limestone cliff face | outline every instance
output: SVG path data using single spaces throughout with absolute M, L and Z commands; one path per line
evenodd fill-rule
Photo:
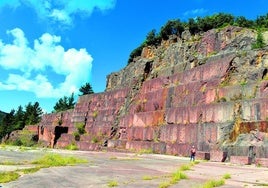
M 133 151 L 144 150 L 150 150 L 156 153 L 187 155 L 190 145 L 195 144 L 200 152 L 209 152 L 213 150 L 228 151 L 229 155 L 248 155 L 248 146 L 254 146 L 257 157 L 268 157 L 267 145 L 268 141 L 268 125 L 267 121 L 268 113 L 268 74 L 268 48 L 252 50 L 252 45 L 256 40 L 256 31 L 237 27 L 226 27 L 222 29 L 215 29 L 192 37 L 186 30 L 181 37 L 173 36 L 167 41 L 163 41 L 160 47 L 147 47 L 143 49 L 142 55 L 118 72 L 108 75 L 106 92 L 80 97 L 74 110 L 57 114 L 49 114 L 44 116 L 39 126 L 40 140 L 49 143 L 55 147 L 65 147 L 73 143 L 83 150 L 97 150 L 103 147 L 110 149 L 125 149 Z

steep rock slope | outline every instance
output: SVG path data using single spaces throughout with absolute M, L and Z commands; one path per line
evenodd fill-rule
M 39 141 L 54 147 L 65 147 L 72 144 L 83 150 L 97 150 L 104 147 L 134 151 L 147 150 L 157 153 L 181 155 L 188 155 L 190 145 L 196 145 L 199 153 L 205 155 L 214 151 L 227 152 L 229 156 L 252 156 L 259 158 L 268 158 L 267 146 L 268 142 L 268 125 L 267 121 L 268 113 L 268 100 L 267 96 L 268 88 L 268 52 L 267 48 L 252 50 L 252 45 L 256 40 L 256 31 L 237 27 L 226 27 L 222 29 L 214 29 L 198 35 L 192 36 L 186 30 L 181 37 L 173 36 L 167 41 L 162 41 L 161 46 L 144 48 L 142 54 L 120 71 L 107 76 L 106 92 L 80 97 L 74 109 L 66 112 L 44 115 L 39 126 Z

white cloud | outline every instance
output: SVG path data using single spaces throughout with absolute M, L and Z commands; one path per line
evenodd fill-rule
M 0 82 L 0 90 L 19 90 L 33 92 L 35 93 L 37 97 L 61 97 L 72 92 L 77 92 L 80 86 L 89 80 L 91 72 L 92 64 L 93 59 L 85 49 L 80 49 L 78 50 L 73 48 L 66 50 L 59 43 L 61 42 L 61 38 L 57 36 L 51 35 L 48 33 L 43 34 L 39 39 L 34 40 L 34 46 L 30 48 L 22 30 L 18 28 L 6 32 L 14 37 L 14 39 L 11 44 L 6 44 L 0 41 L 0 67 L 9 71 L 16 71 L 16 73 L 10 74 L 6 80 Z M 49 74 L 48 69 L 53 71 L 53 74 L 57 74 L 65 77 L 65 80 L 61 83 L 56 83 L 52 80 L 48 80 Z
M 208 11 L 208 10 L 201 8 L 200 9 L 196 9 L 187 11 L 183 13 L 183 16 L 186 18 L 194 18 L 198 16 L 201 16 L 207 13 Z
M 0 9 L 5 6 L 10 6 L 8 7 L 16 8 L 23 5 L 30 7 L 35 10 L 35 11 L 39 18 L 48 20 L 49 21 L 51 20 L 57 23 L 60 23 L 66 25 L 71 25 L 72 23 L 72 17 L 76 15 L 80 15 L 80 16 L 84 17 L 90 16 L 92 12 L 96 9 L 103 11 L 105 11 L 111 9 L 115 6 L 116 2 L 116 0 L 67 0 L 69 1 L 63 0 L 52 1 L 50 0 L 1 0 L 0 3 Z

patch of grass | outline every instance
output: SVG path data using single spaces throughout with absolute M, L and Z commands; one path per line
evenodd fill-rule
M 28 168 L 19 170 L 17 171 L 24 173 L 22 174 L 27 174 L 34 173 L 41 169 L 41 167 L 34 167 L 32 168 Z
M 152 154 L 153 152 L 153 150 L 151 149 L 140 149 L 142 150 L 138 151 L 138 154 Z
M 110 180 L 108 183 L 108 187 L 115 187 L 119 185 L 117 181 L 115 180 Z
M 210 180 L 204 183 L 205 184 L 201 187 L 204 188 L 210 188 L 217 187 L 221 186 L 225 184 L 225 180 L 223 179 L 219 179 L 221 180 Z
M 146 175 L 141 178 L 144 180 L 152 180 L 154 178 L 151 176 Z
M 159 188 L 167 188 L 172 185 L 171 184 L 170 182 L 161 182 L 158 187 Z
M 79 164 L 84 163 L 88 163 L 88 161 L 84 159 L 76 158 L 72 156 L 62 156 L 58 154 L 52 154 L 52 153 L 44 156 L 39 159 L 36 160 L 31 162 L 26 161 L 24 162 L 18 162 L 6 161 L 0 162 L 0 165 L 17 165 L 30 164 L 34 164 L 38 165 L 38 166 L 31 168 L 20 169 L 15 171 L 5 172 L 0 172 L 0 183 L 5 183 L 16 180 L 17 179 L 22 175 L 36 172 L 42 168 L 44 168 L 56 166 L 63 166 Z
M 25 164 L 21 162 L 7 161 L 0 161 L 0 165 L 22 165 Z
M 13 171 L 11 172 L 0 172 L 0 183 L 5 183 L 16 180 L 21 176 L 16 172 L 13 172 Z
M 88 161 L 84 159 L 77 158 L 72 156 L 66 156 L 64 157 L 58 154 L 48 154 L 32 162 L 32 164 L 37 164 L 42 166 L 43 167 L 63 166 L 79 164 L 83 163 L 87 163 Z
M 116 160 L 118 158 L 116 156 L 112 156 L 108 159 L 112 160 Z
M 171 179 L 170 182 L 171 184 L 175 184 L 178 183 L 179 180 L 183 179 L 187 179 L 187 175 L 182 172 L 179 170 L 175 171 L 177 172 L 172 173 Z
M 192 168 L 188 165 L 182 165 L 180 168 L 181 171 L 186 171 L 191 169 Z
M 268 188 L 268 183 L 259 183 L 256 185 L 261 186 L 267 186 Z
M 231 175 L 227 173 L 228 174 L 224 174 L 223 177 L 223 179 L 230 179 L 231 177 Z
M 188 178 L 186 174 L 184 173 L 179 169 L 178 170 L 172 173 L 171 175 L 167 176 L 163 176 L 163 178 L 170 178 L 170 180 L 168 181 L 162 182 L 159 184 L 159 188 L 166 188 L 177 183 L 182 179 L 186 179 Z M 185 168 L 186 170 L 186 167 L 183 167 L 183 169 Z
M 77 145 L 73 143 L 68 145 L 65 147 L 65 149 L 70 150 L 78 150 L 79 149 Z
M 198 164 L 201 162 L 196 160 L 193 162 L 192 163 L 193 165 Z
M 98 137 L 97 136 L 93 136 L 92 140 L 91 138 L 91 143 L 98 143 L 99 141 Z
M 256 167 L 262 167 L 262 166 L 258 161 L 256 164 Z
M 140 158 L 136 157 L 118 157 L 120 158 L 113 156 L 112 156 L 108 159 L 113 160 L 118 160 L 127 161 L 136 160 L 140 160 Z

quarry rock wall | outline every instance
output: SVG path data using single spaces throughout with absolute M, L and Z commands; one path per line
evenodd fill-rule
M 219 31 L 212 30 L 199 36 L 186 36 L 170 41 L 163 41 L 159 48 L 147 47 L 143 50 L 143 55 L 117 73 L 113 73 L 108 76 L 106 92 L 82 96 L 81 95 L 73 110 L 63 112 L 44 115 L 39 126 L 39 141 L 51 147 L 60 148 L 65 148 L 71 145 L 75 145 L 81 150 L 99 150 L 105 148 L 112 150 L 122 150 L 151 152 L 165 154 L 188 156 L 191 145 L 196 146 L 201 157 L 219 161 L 229 159 L 234 160 L 240 156 L 257 158 L 261 161 L 268 157 L 268 109 L 268 78 L 267 74 L 268 62 L 268 50 L 264 48 L 260 50 L 252 50 L 250 46 L 255 39 L 256 33 L 251 30 L 245 30 L 235 27 L 227 27 Z

